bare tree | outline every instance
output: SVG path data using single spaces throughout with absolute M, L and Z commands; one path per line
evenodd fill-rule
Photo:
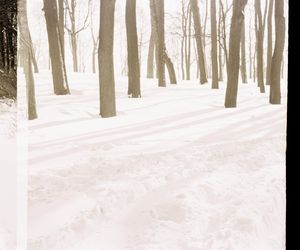
M 92 71 L 95 75 L 96 71 L 96 58 L 97 50 L 99 42 L 99 34 L 96 38 L 93 31 L 93 29 L 91 29 L 91 33 L 93 45 L 92 54 Z
M 216 14 L 216 0 L 211 0 L 211 50 L 212 70 L 212 87 L 213 89 L 217 89 L 219 88 L 218 79 L 218 59 L 217 37 L 217 33 Z
M 177 82 L 174 66 L 171 59 L 168 55 L 165 44 L 165 39 L 164 16 L 164 0 L 151 0 L 150 8 L 152 17 L 153 24 L 150 26 L 154 29 L 153 31 L 156 41 L 155 43 L 156 57 L 157 72 L 159 83 L 159 87 L 166 87 L 165 72 L 165 64 L 168 70 L 170 82 L 172 84 L 176 84 Z
M 275 0 L 275 43 L 274 52 L 272 58 L 271 70 L 270 81 L 270 98 L 269 100 L 271 104 L 280 104 L 281 102 L 280 77 L 282 61 L 283 61 L 283 55 L 285 39 L 285 28 L 284 5 L 284 1 L 282 0 Z
M 99 73 L 100 95 L 100 115 L 104 118 L 109 117 L 116 116 L 115 90 L 114 69 L 113 55 L 114 33 L 114 22 L 115 4 L 115 0 L 101 0 L 100 5 L 100 26 L 99 37 L 100 35 L 99 44 L 98 56 L 99 66 Z
M 226 70 L 228 71 L 228 54 L 227 43 L 226 26 L 226 22 L 227 16 L 232 6 L 233 5 L 228 6 L 226 0 L 226 10 L 224 7 L 222 0 L 219 0 L 220 12 L 222 23 L 221 21 L 222 32 L 219 33 L 222 34 L 222 38 L 220 41 L 220 43 L 222 39 L 222 43 L 221 43 L 223 48 L 225 60 L 226 66 Z M 228 72 L 226 73 L 228 74 Z
M 157 37 L 157 43 L 158 63 L 157 62 L 158 69 L 158 73 L 159 87 L 166 87 L 165 74 L 165 69 L 164 65 L 165 65 L 164 59 L 165 45 L 165 32 L 164 11 L 164 0 L 154 0 L 154 9 L 153 7 L 156 23 Z
M 249 26 L 248 29 L 249 47 L 249 76 L 251 80 L 253 77 L 253 69 L 252 71 L 253 66 L 252 59 L 252 26 L 251 28 L 252 20 L 250 16 Z
M 228 69 L 227 84 L 225 102 L 225 107 L 227 108 L 236 107 L 238 87 L 239 72 L 240 50 L 241 37 L 242 29 L 242 25 L 244 21 L 244 9 L 247 3 L 247 0 L 233 0 L 233 12 L 231 22 L 230 32 L 229 49 L 229 56 Z
M 186 4 L 184 0 L 182 0 L 181 3 L 181 27 L 182 31 L 181 46 L 181 68 L 183 79 L 191 80 L 190 79 L 191 57 L 191 27 L 192 23 L 191 12 L 190 4 Z
M 32 45 L 30 33 L 28 25 L 27 14 L 27 0 L 18 0 L 18 12 L 19 10 L 18 18 L 18 22 L 20 33 L 19 32 L 20 38 L 20 43 L 21 49 L 24 53 L 25 58 L 24 59 L 24 70 L 26 82 L 26 92 L 27 100 L 28 108 L 27 106 L 28 117 L 29 121 L 37 118 L 36 104 L 35 95 L 35 90 L 33 73 L 32 66 Z
M 127 49 L 128 53 L 127 57 L 128 61 L 128 95 L 134 98 L 141 97 L 140 84 L 140 68 L 139 64 L 138 41 L 137 33 L 136 18 L 136 0 L 126 0 L 126 22 L 127 44 Z
M 197 53 L 199 65 L 200 73 L 200 83 L 203 84 L 207 82 L 206 70 L 205 67 L 204 54 L 202 40 L 202 33 L 200 19 L 199 9 L 197 0 L 190 0 L 191 10 L 193 14 L 194 27 L 195 31 L 195 36 L 197 47 Z
M 247 77 L 246 60 L 246 54 L 245 37 L 245 21 L 244 21 L 242 26 L 241 43 L 241 73 L 242 81 L 243 83 L 247 83 Z
M 221 10 L 221 6 L 219 3 L 219 9 L 218 26 L 218 47 L 219 65 L 218 63 L 219 69 L 219 79 L 217 80 L 222 81 L 223 81 L 223 76 L 222 59 L 222 51 L 221 34 L 221 24 L 222 26 L 221 22 L 222 18 Z
M 62 46 L 62 53 L 65 58 L 65 47 L 64 34 L 65 36 L 64 27 L 65 19 L 64 4 L 64 0 L 58 0 L 58 20 L 60 36 Z
M 203 24 L 202 33 L 202 40 L 203 48 L 204 58 L 205 68 L 207 75 L 208 78 L 211 78 L 210 71 L 209 69 L 208 71 L 208 61 L 206 57 L 206 47 L 207 43 L 206 42 L 207 32 L 206 32 L 208 16 L 208 0 L 205 0 L 205 12 Z
M 157 37 L 154 16 L 154 11 L 153 0 L 150 0 L 149 2 L 150 6 L 150 10 L 151 26 L 151 33 L 150 37 L 148 53 L 147 66 L 147 78 L 154 78 L 154 61 L 155 45 L 157 41 Z
M 269 0 L 268 20 L 267 22 L 268 26 L 267 35 L 267 60 L 266 79 L 266 84 L 269 85 L 270 85 L 270 81 L 271 67 L 273 47 L 272 38 L 272 22 L 273 12 L 274 0 Z
M 93 17 L 94 19 L 93 12 L 94 14 L 93 9 L 92 9 L 90 17 L 91 18 L 90 25 L 91 36 L 93 45 L 92 50 L 92 71 L 95 75 L 96 71 L 96 58 L 99 42 L 99 30 L 98 28 L 98 33 L 97 31 L 95 35 L 94 26 L 94 22 Z
M 188 28 L 187 37 L 187 41 L 186 58 L 186 64 L 187 80 L 190 80 L 191 61 L 191 32 L 192 18 L 192 14 L 191 9 L 189 4 L 188 9 L 188 21 L 187 30 Z
M 265 92 L 264 80 L 263 65 L 263 23 L 261 9 L 261 1 L 259 0 L 255 0 L 255 20 L 257 25 L 256 36 L 256 53 L 257 67 L 256 71 L 257 73 L 257 77 L 258 85 L 260 88 L 260 92 L 263 93 Z
M 58 95 L 64 95 L 70 93 L 68 85 L 67 77 L 64 58 L 59 29 L 58 20 L 58 16 L 57 5 L 56 1 L 48 0 L 44 0 L 44 8 L 47 30 L 48 35 L 49 51 L 51 64 L 53 81 L 54 89 L 54 93 Z
M 85 30 L 88 26 L 88 20 L 90 12 L 91 4 L 91 0 L 88 0 L 88 12 L 85 17 L 82 26 L 78 28 L 77 26 L 76 19 L 76 14 L 77 0 L 64 0 L 65 2 L 66 14 L 68 17 L 70 23 L 70 27 L 66 24 L 65 23 L 65 27 L 68 32 L 70 39 L 71 48 L 73 61 L 73 70 L 74 72 L 78 72 L 79 68 L 78 67 L 78 35 L 81 31 Z

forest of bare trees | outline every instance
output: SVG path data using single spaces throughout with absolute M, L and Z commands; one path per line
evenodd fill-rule
M 8 97 L 15 98 L 16 94 L 17 86 L 16 75 L 17 47 L 17 2 L 14 0 L 1 0 L 0 3 L 0 97 Z
M 141 39 L 144 34 L 138 30 L 139 22 L 137 18 L 137 0 L 126 0 L 124 23 L 126 27 L 127 48 L 126 52 L 126 74 L 128 78 L 128 97 L 142 97 L 141 78 L 144 74 L 149 79 L 157 79 L 158 87 L 166 87 L 167 83 L 176 84 L 179 79 L 190 81 L 196 76 L 201 84 L 211 84 L 211 88 L 218 89 L 222 82 L 226 83 L 225 108 L 238 106 L 238 89 L 239 83 L 249 84 L 257 81 L 258 93 L 266 93 L 265 85 L 270 85 L 270 104 L 280 104 L 280 88 L 282 75 L 285 33 L 284 0 L 234 0 L 230 1 L 218 0 L 203 1 L 193 0 L 179 0 L 178 16 L 170 17 L 165 11 L 165 0 L 149 0 L 148 13 L 150 24 L 148 31 L 148 46 L 144 47 Z M 98 63 L 100 102 L 100 116 L 105 117 L 115 116 L 117 112 L 115 88 L 114 42 L 114 33 L 122 31 L 116 30 L 114 17 L 116 1 L 100 0 L 99 11 L 100 24 L 93 15 L 98 11 L 93 8 L 94 4 L 93 0 L 86 1 L 86 11 L 82 11 L 81 18 L 77 18 L 79 6 L 77 0 L 43 0 L 43 9 L 48 36 L 49 56 L 50 66 L 52 73 L 54 94 L 59 95 L 72 94 L 68 84 L 68 73 L 65 56 L 66 50 L 65 33 L 68 34 L 71 55 L 73 72 L 80 72 L 78 46 L 80 33 L 89 28 L 92 35 L 91 43 L 92 51 L 92 70 L 94 74 Z M 28 80 L 28 102 L 30 107 L 35 105 L 33 71 L 38 72 L 37 64 L 29 29 L 26 20 L 26 1 L 20 0 L 20 20 L 24 20 L 20 26 L 21 38 L 20 57 Z M 178 36 L 180 47 L 177 57 L 167 49 L 175 50 L 171 44 L 166 42 L 170 36 Z M 142 48 L 146 51 L 147 61 L 146 72 L 142 72 L 141 63 Z M 177 23 L 173 31 L 166 27 L 166 18 L 173 18 Z M 7 68 L 12 62 L 5 61 L 7 50 L 3 50 L 1 67 Z M 95 28 L 99 25 L 99 34 Z M 247 12 L 248 19 L 244 18 Z M 96 56 L 98 50 L 98 61 Z

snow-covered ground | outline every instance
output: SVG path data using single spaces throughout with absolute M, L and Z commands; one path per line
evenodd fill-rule
M 282 105 L 268 105 L 268 94 L 260 94 L 256 83 L 240 84 L 237 109 L 224 109 L 225 84 L 218 90 L 210 90 L 210 84 L 201 85 L 195 80 L 159 89 L 155 80 L 142 79 L 142 99 L 129 99 L 126 94 L 127 78 L 116 79 L 117 105 L 118 117 L 103 119 L 99 117 L 98 75 L 80 74 L 68 75 L 72 96 L 56 96 L 52 94 L 51 75 L 45 72 L 35 75 L 37 103 L 39 119 L 29 122 L 29 156 L 28 239 L 28 250 L 35 250 L 222 250 L 285 250 L 285 166 L 286 90 L 283 88 Z M 19 76 L 20 87 L 24 88 L 23 76 Z
M 16 132 L 16 122 L 17 118 L 16 111 L 16 104 L 12 100 L 6 99 L 0 99 L 0 250 L 11 250 L 16 249 L 16 237 L 17 211 L 16 207 L 17 203 L 17 153 Z

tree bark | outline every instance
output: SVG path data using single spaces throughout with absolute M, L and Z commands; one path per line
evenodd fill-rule
M 53 81 L 54 89 L 54 94 L 61 95 L 70 94 L 68 85 L 64 59 L 59 31 L 58 20 L 57 6 L 56 1 L 48 0 L 44 0 L 44 7 L 46 23 L 48 36 L 49 49 L 51 64 Z
M 212 87 L 213 89 L 217 89 L 219 88 L 218 77 L 218 65 L 217 38 L 217 33 L 216 14 L 216 0 L 211 0 L 211 51 L 212 71 Z
M 249 26 L 249 31 L 248 29 L 249 35 L 249 76 L 251 80 L 253 78 L 252 61 L 252 38 L 251 34 L 252 32 L 251 25 L 251 21 L 250 19 Z
M 266 79 L 266 85 L 270 85 L 271 66 L 272 60 L 273 47 L 272 38 L 272 23 L 274 0 L 269 0 L 268 20 L 267 22 L 268 26 L 267 41 L 267 60 Z
M 245 39 L 245 20 L 242 27 L 241 44 L 241 73 L 242 81 L 243 83 L 247 83 L 247 77 L 246 60 L 246 56 Z
M 281 94 L 280 83 L 281 77 L 280 79 L 281 68 L 283 57 L 284 46 L 285 40 L 285 28 L 284 5 L 284 1 L 282 0 L 275 0 L 275 43 L 274 52 L 272 58 L 271 70 L 270 81 L 270 96 L 269 100 L 271 104 L 280 104 L 281 102 Z
M 39 73 L 39 69 L 37 64 L 37 60 L 36 59 L 34 50 L 32 41 L 31 36 L 29 33 L 30 37 L 29 38 L 30 48 L 30 52 L 31 60 L 33 64 L 34 69 L 34 73 Z
M 186 60 L 186 79 L 189 80 L 190 80 L 190 75 L 191 57 L 191 12 L 190 5 L 187 12 L 188 17 L 187 32 L 187 41 Z
M 157 32 L 158 38 L 157 46 L 158 52 L 158 73 L 159 87 L 166 87 L 165 74 L 165 64 L 164 60 L 165 48 L 165 32 L 164 25 L 165 27 L 164 20 L 164 0 L 154 0 L 155 2 L 155 6 L 154 10 L 155 10 Z
M 62 52 L 64 59 L 65 57 L 65 50 L 64 33 L 65 35 L 64 28 L 64 21 L 65 23 L 64 16 L 64 0 L 58 0 L 58 16 L 59 30 L 61 42 Z
M 197 52 L 199 65 L 200 75 L 200 83 L 203 84 L 207 82 L 207 79 L 205 67 L 204 54 L 202 40 L 202 35 L 200 19 L 199 11 L 198 2 L 197 0 L 190 0 L 191 9 L 193 14 L 193 18 L 195 31 L 195 36 L 197 47 Z
M 139 59 L 138 46 L 138 42 L 136 22 L 136 0 L 126 0 L 126 25 L 127 41 L 127 45 L 128 57 L 127 55 L 128 63 L 128 95 L 134 98 L 141 97 L 140 84 Z
M 147 66 L 147 78 L 154 78 L 154 62 L 155 44 L 155 36 L 153 31 L 151 31 L 151 35 L 150 38 L 148 51 Z
M 258 85 L 260 87 L 260 91 L 261 93 L 265 93 L 264 79 L 263 58 L 263 26 L 261 8 L 261 1 L 259 0 L 255 0 L 255 16 L 257 23 L 256 42 L 256 55 L 257 69 L 256 69 Z
M 20 43 L 21 49 L 24 53 L 25 58 L 24 59 L 24 69 L 26 84 L 27 109 L 28 117 L 29 121 L 37 118 L 36 104 L 35 95 L 35 90 L 33 73 L 32 66 L 32 46 L 30 33 L 28 25 L 27 12 L 27 0 L 18 0 L 18 11 L 19 9 L 18 17 L 18 21 L 20 33 Z
M 115 90 L 114 69 L 113 54 L 114 32 L 114 22 L 115 4 L 115 0 L 101 0 L 100 5 L 100 20 L 99 43 L 98 57 L 99 65 L 99 73 L 100 95 L 100 114 L 103 118 L 116 116 Z
M 171 60 L 167 54 L 166 52 L 164 55 L 164 60 L 167 67 L 170 81 L 171 84 L 177 84 L 176 76 L 174 66 Z
M 222 59 L 222 54 L 221 37 L 221 6 L 219 6 L 219 10 L 218 27 L 218 44 L 219 54 L 218 52 L 219 58 L 219 73 L 218 71 L 219 75 L 219 81 L 223 81 L 223 76 Z
M 227 108 L 236 107 L 237 103 L 238 82 L 239 78 L 239 72 L 240 46 L 242 27 L 244 20 L 244 10 L 246 3 L 247 5 L 247 0 L 233 0 L 233 12 L 231 22 L 230 32 L 229 49 L 229 58 L 228 69 L 227 84 L 225 102 L 225 107 Z

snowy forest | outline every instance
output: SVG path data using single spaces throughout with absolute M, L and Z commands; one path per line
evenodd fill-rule
M 0 98 L 6 97 L 13 98 L 17 97 L 16 96 L 17 79 L 16 81 L 17 74 L 16 72 L 17 68 L 16 66 L 17 56 L 17 2 L 14 0 L 1 0 L 0 3 L 0 82 L 1 80 L 0 89 Z
M 18 110 L 18 167 L 24 180 L 19 182 L 24 208 L 18 210 L 19 241 L 24 250 L 204 250 L 285 250 L 286 179 L 285 174 L 288 50 L 289 4 L 287 0 L 18 0 L 18 15 L 16 16 L 16 1 L 3 11 L 9 0 L 0 0 L 0 41 L 0 96 L 17 99 L 18 107 L 9 106 Z M 16 249 L 18 239 L 13 236 L 16 227 L 7 222 L 13 213 L 9 208 L 11 201 L 5 207 L 10 216 L 0 216 L 0 249 Z M 9 137 L 6 142 L 16 145 Z
M 269 86 L 269 104 L 281 104 L 281 80 L 284 76 L 284 56 L 286 35 L 284 1 L 265 0 L 241 1 L 193 1 L 183 0 L 167 3 L 174 6 L 167 13 L 164 1 L 127 1 L 99 1 L 91 1 L 63 0 L 59 1 L 43 1 L 44 21 L 40 10 L 34 18 L 39 34 L 33 43 L 27 18 L 26 1 L 20 1 L 19 11 L 20 35 L 20 65 L 24 67 L 28 96 L 28 119 L 37 119 L 34 79 L 33 72 L 39 73 L 39 64 L 51 70 L 54 95 L 67 95 L 72 94 L 69 87 L 69 74 L 81 72 L 99 73 L 100 111 L 101 118 L 117 116 L 115 81 L 115 67 L 121 67 L 117 70 L 119 75 L 128 77 L 127 95 L 131 98 L 142 98 L 141 78 L 156 79 L 158 87 L 166 87 L 167 83 L 174 84 L 183 80 L 199 79 L 200 84 L 210 84 L 212 89 L 219 89 L 219 82 L 226 82 L 225 108 L 237 107 L 238 83 L 256 82 L 260 93 L 266 93 L 266 86 Z M 49 38 L 46 42 L 41 35 L 46 33 Z M 41 1 L 32 1 L 32 3 L 42 5 Z M 116 32 L 119 40 L 113 39 Z

